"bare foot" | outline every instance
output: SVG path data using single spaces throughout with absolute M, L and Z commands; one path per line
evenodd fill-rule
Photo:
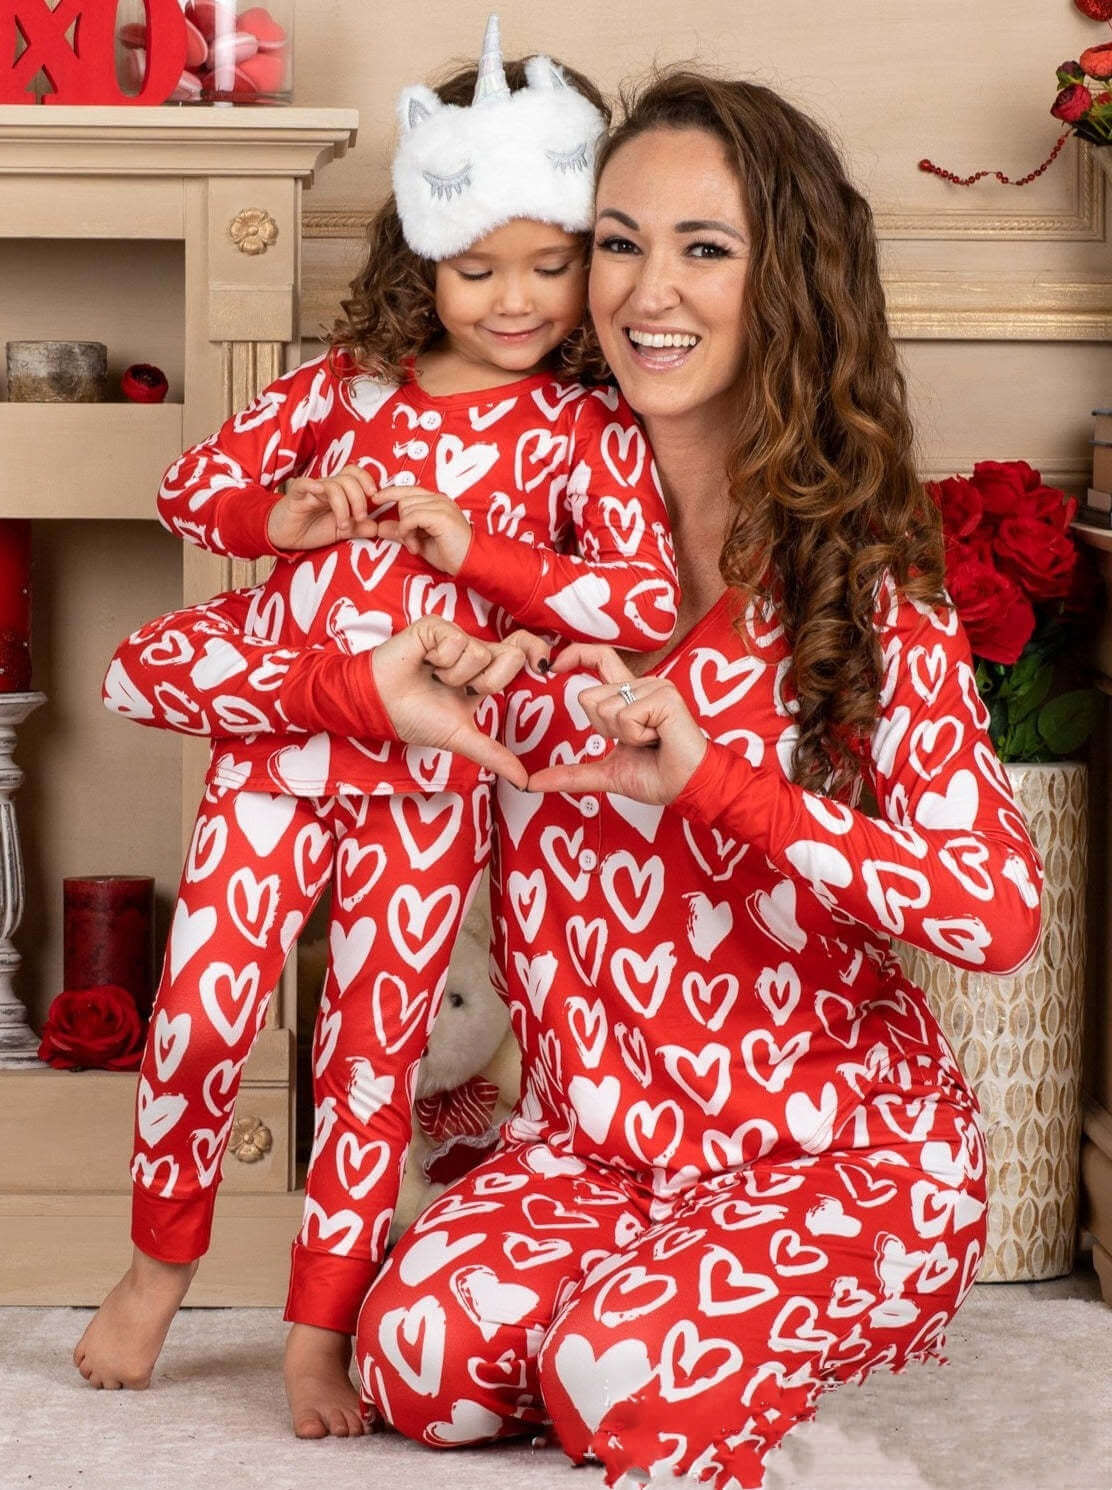
M 196 1261 L 182 1264 L 161 1262 L 134 1248 L 130 1269 L 112 1289 L 73 1350 L 73 1361 L 84 1378 L 96 1388 L 143 1390 L 147 1387 L 170 1325 L 188 1289 L 198 1265 Z
M 346 1334 L 305 1324 L 293 1323 L 287 1338 L 284 1365 L 285 1382 L 295 1436 L 302 1438 L 361 1436 L 364 1430 L 358 1395 L 349 1378 L 348 1369 L 351 1357 L 351 1340 Z

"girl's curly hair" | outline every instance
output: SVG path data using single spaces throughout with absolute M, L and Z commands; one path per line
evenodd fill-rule
M 435 306 L 436 263 L 418 256 L 406 243 L 393 194 L 379 208 L 368 228 L 366 261 L 350 285 L 350 297 L 341 302 L 343 315 L 336 320 L 330 335 L 329 363 L 339 372 L 341 361 L 349 370 L 353 363 L 373 377 L 391 381 L 404 380 L 407 363 L 435 344 L 444 334 Z M 604 382 L 608 371 L 586 322 L 586 311 L 582 325 L 557 348 L 555 370 L 591 382 Z M 467 107 L 472 99 L 478 71 L 473 64 L 454 73 L 434 90 L 444 103 Z M 593 83 L 577 71 L 559 63 L 566 79 L 610 121 L 611 109 Z M 524 58 L 504 62 L 505 77 L 512 92 L 527 86 Z M 589 235 L 582 235 L 585 253 Z
M 838 792 L 860 775 L 860 758 L 878 717 L 882 670 L 875 618 L 880 585 L 889 576 L 902 594 L 928 605 L 943 603 L 943 554 L 939 515 L 916 475 L 905 383 L 888 328 L 871 209 L 847 178 L 836 150 L 817 124 L 765 87 L 679 70 L 655 77 L 634 97 L 623 94 L 624 120 L 602 145 L 599 172 L 624 144 L 651 129 L 701 129 L 720 139 L 739 181 L 750 238 L 734 436 L 728 466 L 732 519 L 719 563 L 724 580 L 749 600 L 776 605 L 792 647 L 792 675 L 798 702 L 794 778 L 804 786 Z

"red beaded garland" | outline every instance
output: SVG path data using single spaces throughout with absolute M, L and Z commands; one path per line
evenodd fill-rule
M 1041 165 L 1023 177 L 1015 181 L 999 170 L 981 170 L 967 177 L 960 177 L 955 173 L 942 168 L 925 158 L 919 161 L 919 170 L 937 175 L 942 179 L 961 186 L 970 186 L 987 176 L 993 176 L 1002 184 L 1021 186 L 1028 184 L 1046 171 L 1058 156 L 1072 131 L 1067 131 L 1060 136 L 1051 152 Z

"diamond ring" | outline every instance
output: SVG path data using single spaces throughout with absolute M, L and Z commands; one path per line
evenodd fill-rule
M 637 701 L 631 685 L 627 682 L 620 685 L 618 692 L 623 701 L 628 705 L 632 705 Z

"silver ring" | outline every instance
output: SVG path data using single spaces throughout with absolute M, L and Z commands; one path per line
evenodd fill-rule
M 627 682 L 620 685 L 618 692 L 625 704 L 630 705 L 636 703 L 636 697 L 630 684 Z

